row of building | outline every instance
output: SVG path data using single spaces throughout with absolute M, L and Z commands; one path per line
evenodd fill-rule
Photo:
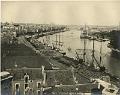
M 119 89 L 113 85 L 110 84 L 110 83 L 103 81 L 99 79 L 93 80 L 90 81 L 92 82 L 82 84 L 76 83 L 72 80 L 74 80 L 72 76 L 73 76 L 71 68 L 70 69 L 60 70 L 45 70 L 45 67 L 43 66 L 40 68 L 24 68 L 8 69 L 7 72 L 1 72 L 1 95 L 119 95 Z M 103 79 L 105 80 L 109 78 L 104 77 Z M 106 93 L 108 94 L 105 94 Z
M 31 24 L 17 23 L 2 23 L 1 26 L 1 31 L 4 32 L 9 32 L 10 31 L 14 33 L 15 31 L 17 35 L 29 34 L 42 33 L 54 31 L 64 31 L 67 27 L 65 25 L 61 25 L 47 24 Z

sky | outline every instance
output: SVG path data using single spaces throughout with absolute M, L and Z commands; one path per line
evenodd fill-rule
M 2 1 L 1 6 L 1 16 L 2 22 L 11 22 L 26 23 L 30 23 L 49 24 L 72 24 L 79 25 L 83 24 L 96 25 L 118 25 L 120 21 L 120 2 L 116 1 L 85 1 L 87 2 L 81 1 L 73 1 L 75 2 L 69 1 L 30 1 Z

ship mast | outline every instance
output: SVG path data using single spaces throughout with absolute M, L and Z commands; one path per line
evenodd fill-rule
M 100 65 L 102 64 L 102 42 L 101 40 L 100 52 Z M 105 66 L 100 66 L 100 68 L 101 71 L 105 71 L 106 67 L 105 69 Z M 104 38 L 103 34 L 102 37 L 103 38 Z
M 86 39 L 84 39 L 84 47 L 83 58 L 84 63 L 86 60 L 85 55 L 86 57 Z
M 102 60 L 101 54 L 100 57 L 100 64 L 95 57 L 94 53 L 95 51 L 94 44 L 94 40 L 93 41 L 93 45 L 92 58 L 92 65 L 94 65 L 93 61 L 94 63 L 94 60 L 97 64 L 100 70 L 104 71 L 105 69 L 105 67 L 103 66 L 101 66 Z M 100 54 L 102 53 L 102 43 L 101 41 Z M 94 35 L 93 38 L 94 39 Z
M 86 57 L 85 59 L 86 55 L 86 39 L 84 39 L 84 45 L 83 58 L 83 62 L 86 62 Z M 85 33 L 86 31 L 86 23 L 85 25 Z
M 60 39 L 60 32 L 59 35 L 59 51 L 60 49 L 60 42 L 61 44 Z
M 99 67 L 100 67 L 100 65 L 95 57 L 95 45 L 94 47 L 95 43 L 94 39 L 95 40 L 94 35 L 93 34 L 93 44 L 92 57 L 92 62 L 91 66 L 92 66 L 96 67 L 94 65 L 94 60 L 96 62 Z
M 93 37 L 93 45 L 92 56 L 92 66 L 94 62 L 94 34 Z
M 100 65 L 102 62 L 102 56 L 101 58 L 102 52 L 102 42 L 101 40 L 100 52 Z
M 56 49 L 57 47 L 57 32 L 56 34 Z

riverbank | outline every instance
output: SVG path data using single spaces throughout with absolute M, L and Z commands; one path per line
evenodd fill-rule
M 102 78 L 102 76 L 110 76 L 111 80 L 113 84 L 120 85 L 116 82 L 119 82 L 120 80 L 110 74 L 105 72 L 101 72 L 91 71 L 90 68 L 87 67 L 77 61 L 72 58 L 70 58 L 66 56 L 61 55 L 62 54 L 57 51 L 53 50 L 52 49 L 50 46 L 45 45 L 43 46 L 47 47 L 45 48 L 48 52 L 52 50 L 54 53 L 50 53 L 52 54 L 54 54 L 49 56 L 50 60 L 55 60 L 59 62 L 61 63 L 59 64 L 63 64 L 69 66 L 73 66 L 75 69 L 75 73 L 77 77 L 78 80 L 80 80 L 79 83 L 81 80 L 78 78 L 83 77 L 89 82 L 91 78 Z M 33 44 L 37 47 L 39 47 L 39 45 L 37 44 L 38 46 L 36 46 L 36 42 L 37 43 L 43 44 L 42 45 L 44 44 L 41 43 L 36 39 L 34 39 L 35 42 L 31 44 Z M 60 55 L 62 56 L 54 56 L 55 53 L 58 53 L 56 54 Z M 47 50 L 48 47 L 50 48 L 48 49 Z M 54 62 L 53 63 L 54 65 Z
M 42 43 L 37 40 L 39 39 L 32 38 L 28 40 L 36 49 L 37 50 L 41 51 L 39 53 L 49 58 L 49 61 L 54 60 L 52 61 L 56 61 L 62 64 L 64 64 L 64 66 L 68 66 L 68 67 L 72 65 L 79 64 L 79 62 L 74 60 L 73 59 L 66 56 L 64 56 L 64 54 L 57 50 L 53 49 L 52 48 L 52 47 Z M 54 65 L 54 62 L 53 63 Z
M 61 69 L 66 69 L 71 68 L 71 65 L 74 69 L 74 73 L 76 78 L 79 84 L 80 83 L 86 83 L 90 82 L 90 79 L 93 78 L 101 78 L 103 76 L 109 75 L 104 72 L 98 72 L 92 71 L 88 68 L 72 58 L 70 58 L 66 56 L 64 56 L 61 52 L 54 50 L 49 46 L 38 41 L 38 39 L 34 38 L 30 38 L 30 39 L 23 37 L 25 36 L 21 36 L 16 39 L 18 40 L 16 44 L 15 43 L 8 46 L 6 49 L 7 51 L 9 48 L 9 54 L 4 58 L 6 59 L 2 59 L 2 65 L 4 69 L 4 66 L 7 71 L 7 69 L 20 68 L 24 67 L 29 68 L 41 68 L 42 65 L 46 66 L 45 67 L 45 69 L 56 69 L 54 70 Z M 114 84 L 117 84 L 118 80 L 114 79 Z

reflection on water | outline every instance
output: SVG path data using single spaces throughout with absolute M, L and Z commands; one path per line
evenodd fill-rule
M 111 52 L 110 56 L 107 57 L 107 61 L 108 61 L 106 64 L 110 72 L 115 75 L 120 77 L 120 59 L 118 57 L 118 53 L 114 52 L 116 51 L 111 51 Z M 116 55 L 117 53 L 117 57 Z M 119 55 L 120 57 L 120 54 Z
M 45 42 L 50 44 L 48 45 L 57 45 L 57 48 L 58 47 L 64 51 L 66 51 L 67 56 L 71 57 L 75 57 L 76 55 L 75 50 L 78 49 L 83 49 L 84 47 L 84 39 L 80 39 L 80 34 L 81 32 L 77 30 L 69 30 L 71 31 L 61 32 L 63 33 L 59 33 L 52 35 L 48 35 L 50 36 L 46 37 L 39 38 L 40 41 L 44 41 Z M 115 57 L 117 56 L 114 56 L 112 51 L 110 51 L 112 50 L 108 48 L 107 45 L 109 42 L 110 41 L 105 41 L 107 42 L 102 42 L 102 53 L 103 55 L 102 58 L 103 56 L 102 60 L 105 67 L 106 66 L 109 72 L 114 75 L 119 76 L 120 76 L 120 60 Z M 93 47 L 93 41 L 89 40 L 87 40 L 86 43 L 86 49 L 92 49 Z M 94 42 L 95 44 L 95 50 L 96 52 L 100 52 L 101 42 L 96 41 Z M 58 46 L 58 42 L 57 44 L 55 41 L 59 41 L 63 42 L 63 46 Z M 68 48 L 72 48 L 71 49 L 69 52 Z M 47 38 L 47 40 L 45 39 Z

